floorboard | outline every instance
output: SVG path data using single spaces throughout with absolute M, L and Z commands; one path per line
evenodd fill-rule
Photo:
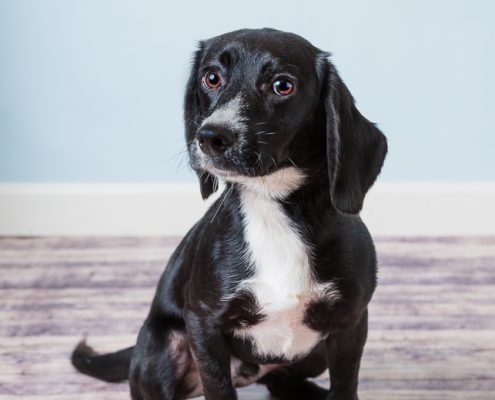
M 84 336 L 88 336 L 90 344 L 102 351 L 110 351 L 132 344 L 148 308 L 159 276 L 179 238 L 149 238 L 37 237 L 32 238 L 2 237 L 0 243 L 0 399 L 59 400 L 113 400 L 129 398 L 127 384 L 106 384 L 76 373 L 69 363 L 69 355 L 74 345 Z M 379 286 L 370 308 L 370 333 L 362 364 L 360 384 L 360 400 L 475 400 L 495 400 L 495 238 L 460 238 L 377 238 L 376 243 L 380 263 Z M 263 386 L 252 386 L 241 391 L 240 399 L 265 400 L 269 398 Z M 324 375 L 317 381 L 323 385 L 329 385 Z

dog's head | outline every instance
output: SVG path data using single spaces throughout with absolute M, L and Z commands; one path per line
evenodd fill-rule
M 234 181 L 266 176 L 284 168 L 294 167 L 307 176 L 323 169 L 328 173 L 332 205 L 343 213 L 359 213 L 365 194 L 380 172 L 387 150 L 386 140 L 383 134 L 356 109 L 353 98 L 324 53 L 299 36 L 271 29 L 234 31 L 200 43 L 186 90 L 185 105 L 186 140 L 191 163 L 200 180 L 202 197 L 206 198 L 217 189 L 217 178 Z

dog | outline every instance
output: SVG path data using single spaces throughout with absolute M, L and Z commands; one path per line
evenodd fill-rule
M 185 96 L 185 137 L 191 166 L 198 175 L 202 197 L 206 199 L 219 189 L 219 181 L 225 182 L 225 190 L 200 221 L 196 223 L 177 247 L 160 279 L 149 313 L 141 329 L 135 346 L 110 354 L 98 354 L 83 341 L 73 350 L 72 363 L 81 372 L 109 382 L 129 380 L 132 400 L 184 399 L 204 395 L 207 400 L 232 400 L 237 398 L 236 388 L 256 383 L 264 384 L 274 398 L 286 400 L 298 399 L 356 400 L 360 362 L 367 335 L 367 307 L 376 286 L 377 264 L 373 240 L 359 216 L 365 195 L 379 174 L 387 152 L 387 141 L 381 131 L 358 112 L 352 96 L 329 59 L 329 54 L 320 50 L 298 35 L 267 28 L 238 30 L 201 42 L 195 54 Z M 325 389 L 308 380 L 329 368 L 331 389 Z

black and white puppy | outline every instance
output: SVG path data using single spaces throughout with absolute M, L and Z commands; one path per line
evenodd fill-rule
M 231 400 L 237 398 L 235 388 L 256 382 L 266 384 L 273 396 L 280 399 L 357 399 L 359 365 L 367 334 L 367 307 L 376 286 L 376 262 L 374 246 L 368 231 L 358 215 L 366 193 L 380 172 L 387 150 L 385 136 L 356 109 L 353 98 L 325 54 L 300 36 L 271 29 L 234 31 L 200 43 L 187 87 L 185 102 L 186 141 L 191 164 L 199 177 L 202 195 L 205 199 L 217 190 L 219 178 L 226 183 L 226 189 L 201 220 L 192 228 L 173 254 L 159 282 L 156 294 L 135 346 L 112 354 L 99 355 L 83 343 L 75 349 L 72 362 L 82 372 L 110 382 L 129 378 L 132 398 L 136 400 L 184 399 L 204 394 L 207 400 Z M 330 371 L 331 390 L 322 389 L 306 379 L 321 374 L 327 367 Z

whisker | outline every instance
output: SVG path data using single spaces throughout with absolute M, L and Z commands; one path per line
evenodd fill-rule
M 178 173 L 184 166 L 185 161 L 186 161 L 185 157 L 181 157 L 176 164 L 175 172 Z
M 181 150 L 167 159 L 166 158 L 165 163 L 167 163 L 173 160 L 174 160 L 179 157 L 185 155 L 183 154 L 187 153 L 188 149 L 186 148 Z
M 219 211 L 225 201 L 225 200 L 230 194 L 232 190 L 233 186 L 233 184 L 231 184 L 229 188 L 227 190 L 224 197 L 223 198 L 220 202 L 210 222 L 211 223 L 213 222 Z
M 272 132 L 262 131 L 258 131 L 260 132 L 256 132 L 255 135 L 274 135 L 279 133 L 276 132 Z
M 256 153 L 258 157 L 257 156 L 257 161 L 255 163 L 255 167 L 259 164 L 261 167 L 262 161 L 262 154 L 260 151 L 259 153 L 255 151 L 255 155 Z
M 191 119 L 188 121 L 192 123 L 195 125 L 197 126 L 195 127 L 199 127 L 201 125 L 199 123 Z
M 173 163 L 173 165 L 175 168 L 175 172 L 178 173 L 184 166 L 187 162 L 188 160 L 187 156 L 188 152 L 188 149 L 186 148 L 173 155 L 164 161 L 165 164 Z
M 297 168 L 297 166 L 293 160 L 288 156 L 286 157 L 289 162 L 296 168 Z

